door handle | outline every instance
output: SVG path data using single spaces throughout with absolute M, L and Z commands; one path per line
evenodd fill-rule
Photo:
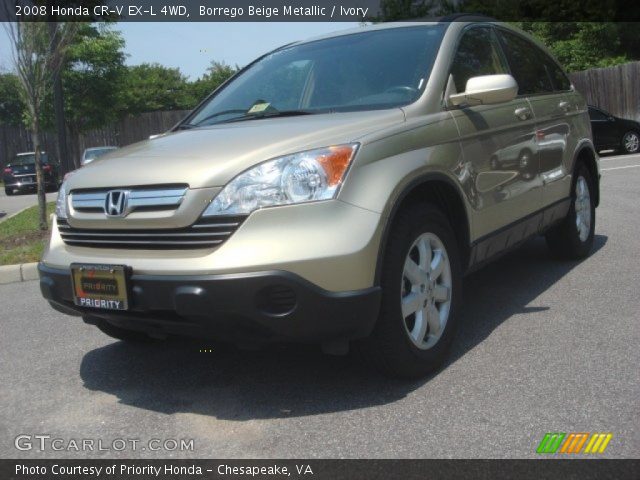
M 517 118 L 521 120 L 527 120 L 531 118 L 531 112 L 530 108 L 526 107 L 520 107 L 515 110 L 514 113 Z
M 569 111 L 570 107 L 570 103 L 566 101 L 562 101 L 558 104 L 558 108 L 564 112 L 566 113 Z

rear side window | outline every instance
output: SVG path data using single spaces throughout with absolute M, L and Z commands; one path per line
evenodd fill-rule
M 608 117 L 603 112 L 596 109 L 590 107 L 588 110 L 591 121 L 592 120 L 600 121 L 607 120 Z
M 553 92 L 554 88 L 547 63 L 555 64 L 532 43 L 517 35 L 499 29 L 498 34 L 503 42 L 511 72 L 519 86 L 519 95 L 547 93 Z
M 467 80 L 472 77 L 486 75 L 508 73 L 508 68 L 501 54 L 497 40 L 490 28 L 484 27 L 477 27 L 466 31 L 460 41 L 453 63 L 451 71 L 457 92 L 461 93 L 465 91 Z

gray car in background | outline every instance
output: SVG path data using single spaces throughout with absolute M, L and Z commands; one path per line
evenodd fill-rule
M 87 148 L 84 152 L 81 159 L 80 166 L 83 166 L 89 163 L 103 155 L 118 149 L 118 147 L 112 146 L 104 146 L 102 147 Z

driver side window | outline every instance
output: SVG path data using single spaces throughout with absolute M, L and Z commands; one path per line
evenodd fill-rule
M 465 91 L 467 80 L 472 77 L 485 75 L 509 73 L 509 71 L 495 36 L 490 27 L 474 27 L 464 33 L 461 39 L 452 65 L 451 72 L 457 92 L 461 93 Z

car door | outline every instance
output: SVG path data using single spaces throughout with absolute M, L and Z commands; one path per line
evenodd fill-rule
M 571 143 L 582 136 L 573 134 L 584 121 L 579 118 L 582 114 L 580 106 L 581 100 L 571 89 L 571 84 L 555 61 L 530 40 L 516 33 L 499 27 L 497 32 L 508 60 L 511 71 L 519 85 L 519 94 L 528 97 L 536 122 L 536 131 L 535 135 L 540 172 L 543 188 L 542 202 L 544 207 L 567 197 L 570 186 L 570 170 L 572 166 L 572 158 L 576 145 Z
M 607 113 L 599 109 L 589 106 L 589 114 L 594 141 L 597 149 L 606 149 L 618 144 L 619 135 L 612 117 Z
M 473 180 L 474 218 L 474 233 L 476 238 L 485 236 L 512 224 L 541 208 L 541 192 L 535 140 L 535 119 L 526 97 L 520 97 L 509 102 L 500 104 L 471 106 L 450 110 L 458 126 L 465 160 L 469 164 Z M 493 28 L 488 25 L 472 25 L 462 32 L 449 74 L 457 92 L 464 91 L 468 79 L 475 76 L 509 73 L 509 68 Z

